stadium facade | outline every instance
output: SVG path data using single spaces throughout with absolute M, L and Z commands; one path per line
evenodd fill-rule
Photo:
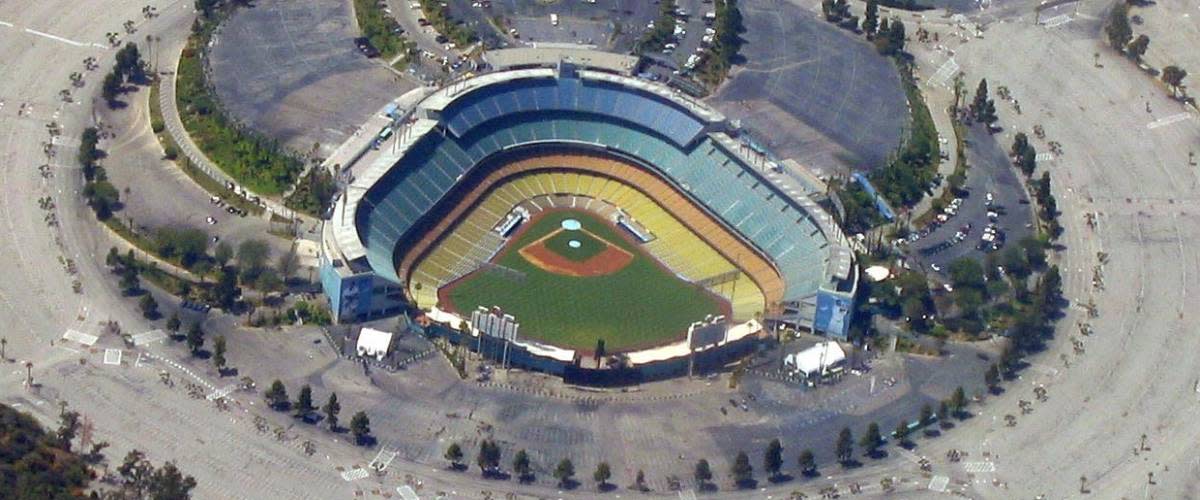
M 551 178 L 526 194 L 552 204 L 563 197 L 602 204 L 625 216 L 619 201 L 604 199 L 613 192 L 585 185 L 585 178 L 609 178 L 641 196 L 663 201 L 691 231 L 718 250 L 715 260 L 736 265 L 754 292 L 735 313 L 730 330 L 751 333 L 782 324 L 845 339 L 852 311 L 857 273 L 849 243 L 830 215 L 809 196 L 818 190 L 787 188 L 777 182 L 778 165 L 768 152 L 753 146 L 720 112 L 665 86 L 630 76 L 634 66 L 617 56 L 582 57 L 572 54 L 549 57 L 543 52 L 521 64 L 520 54 L 510 52 L 501 68 L 431 91 L 393 122 L 395 134 L 374 159 L 349 171 L 345 189 L 323 229 L 320 276 L 335 319 L 343 323 L 385 317 L 418 307 L 437 322 L 462 333 L 467 319 L 438 309 L 436 290 L 486 264 L 506 242 L 502 231 L 481 230 L 458 238 L 472 240 L 448 256 L 436 253 L 456 224 L 508 177 L 543 171 L 558 172 L 558 184 Z M 677 274 L 703 287 L 711 277 L 698 270 Z M 562 354 L 542 345 L 548 359 Z

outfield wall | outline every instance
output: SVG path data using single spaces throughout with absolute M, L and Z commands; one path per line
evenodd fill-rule
M 594 369 L 581 367 L 577 362 L 569 362 L 538 356 L 518 344 L 508 342 L 498 337 L 484 336 L 480 337 L 458 331 L 446 325 L 435 322 L 423 328 L 425 336 L 445 339 L 453 344 L 467 347 L 470 351 L 479 353 L 489 360 L 512 367 L 540 372 L 562 377 L 567 383 L 592 386 L 623 386 L 663 380 L 688 375 L 689 363 L 692 363 L 693 375 L 699 376 L 720 371 L 730 364 L 754 352 L 762 342 L 758 336 L 747 336 L 718 347 L 695 353 L 692 359 L 685 356 L 658 361 L 628 368 L 614 368 Z

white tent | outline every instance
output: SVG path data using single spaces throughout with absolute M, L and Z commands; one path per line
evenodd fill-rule
M 373 356 L 378 360 L 382 360 L 387 354 L 393 335 L 391 332 L 382 331 L 367 327 L 364 327 L 361 331 L 358 338 L 356 349 L 359 356 Z
M 830 368 L 842 362 L 846 359 L 845 353 L 838 343 L 833 341 L 829 341 L 816 345 L 798 353 L 788 355 L 784 359 L 785 366 L 801 372 L 807 377 L 817 374 L 822 375 Z
M 865 269 L 865 272 L 872 282 L 877 282 L 885 280 L 890 276 L 890 272 L 888 268 L 881 266 L 872 266 Z

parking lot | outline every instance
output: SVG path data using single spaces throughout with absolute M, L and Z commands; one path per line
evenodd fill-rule
M 764 144 L 782 157 L 794 159 L 820 174 L 868 170 L 880 167 L 898 145 L 909 119 L 906 100 L 896 68 L 862 37 L 837 28 L 809 11 L 790 3 L 767 0 L 749 0 L 739 4 L 746 30 L 741 54 L 748 60 L 732 72 L 730 79 L 709 102 L 730 118 L 739 120 L 763 139 Z
M 998 141 L 1001 136 L 990 135 L 983 127 L 978 125 L 969 129 L 967 155 L 969 166 L 966 188 L 967 196 L 955 200 L 927 227 L 919 228 L 907 244 L 911 246 L 918 261 L 925 267 L 945 275 L 948 265 L 955 260 L 965 257 L 982 259 L 986 254 L 1016 243 L 1033 233 L 1033 216 L 1032 209 L 1016 170 L 1012 166 L 1005 150 Z
M 280 0 L 260 0 L 251 8 L 241 8 L 223 24 L 211 50 L 212 79 L 222 103 L 233 116 L 296 151 L 309 152 L 316 142 L 322 146 L 321 153 L 328 154 L 352 134 L 364 117 L 414 86 L 376 62 L 366 59 L 355 47 L 353 39 L 359 36 L 349 2 L 330 0 L 295 2 Z
M 448 6 L 452 16 L 475 28 L 477 34 L 486 41 L 493 38 L 498 46 L 508 43 L 565 43 L 593 45 L 599 48 L 622 52 L 630 50 L 647 22 L 657 17 L 658 7 L 657 2 L 629 0 L 571 0 L 552 2 L 533 0 L 494 0 L 487 2 L 476 0 L 449 0 Z M 517 30 L 514 38 L 511 32 L 502 33 L 493 26 L 493 20 L 508 29 Z M 558 17 L 558 26 L 551 23 L 551 13 Z

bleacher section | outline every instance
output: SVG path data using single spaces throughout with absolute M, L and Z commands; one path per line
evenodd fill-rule
M 428 251 L 429 242 L 413 242 L 441 232 L 469 208 L 470 200 L 457 195 L 450 210 L 434 209 L 471 169 L 484 163 L 495 169 L 497 155 L 530 146 L 571 144 L 633 160 L 644 167 L 623 170 L 617 183 L 609 173 L 616 168 L 595 157 L 594 175 L 582 173 L 548 177 L 524 176 L 483 199 L 471 217 L 479 216 L 460 238 L 450 238 L 448 251 L 422 262 L 422 273 L 412 275 L 426 304 L 437 286 L 472 269 L 501 243 L 469 231 L 488 232 L 516 204 L 544 194 L 575 192 L 620 206 L 668 245 L 675 240 L 655 228 L 671 229 L 656 204 L 679 216 L 679 222 L 695 230 L 718 220 L 733 231 L 697 231 L 719 250 L 737 252 L 749 245 L 762 255 L 724 255 L 725 261 L 738 261 L 750 276 L 780 275 L 783 281 L 758 282 L 770 308 L 776 303 L 812 302 L 818 288 L 830 285 L 831 249 L 822 228 L 795 202 L 776 189 L 705 132 L 705 122 L 661 95 L 625 88 L 612 81 L 544 76 L 505 81 L 469 90 L 442 104 L 437 113 L 441 124 L 412 144 L 402 158 L 366 188 L 355 214 L 355 226 L 373 268 L 394 266 L 402 281 L 417 257 Z M 683 246 L 655 250 L 671 267 L 684 266 L 695 257 Z M 706 264 L 696 264 L 688 279 L 711 278 Z M 686 206 L 703 206 L 709 217 L 682 209 Z M 486 191 L 491 188 L 485 183 L 473 189 Z M 421 223 L 419 234 L 409 234 Z
M 496 213 L 506 213 L 520 203 L 527 207 L 584 209 L 592 211 L 611 221 L 619 207 L 659 237 L 643 246 L 645 250 L 685 280 L 695 282 L 737 270 L 733 264 L 647 195 L 626 183 L 599 174 L 541 170 L 509 178 L 491 190 L 442 240 L 415 268 L 410 290 L 419 307 L 428 308 L 437 303 L 436 289 L 481 266 L 486 259 L 478 259 L 484 252 L 476 250 L 481 246 L 465 244 L 491 232 L 479 229 L 492 227 L 497 221 Z M 711 291 L 730 300 L 735 321 L 751 320 L 765 308 L 765 298 L 758 285 L 746 273 L 740 273 L 736 280 L 727 281 L 711 287 Z M 589 157 L 567 157 L 572 163 L 605 161 Z M 472 268 L 454 267 L 453 263 Z
M 538 78 L 513 80 L 473 90 L 459 97 L 442 111 L 441 117 L 448 130 L 460 137 L 477 127 L 497 118 L 525 112 L 585 112 L 626 120 L 650 130 L 654 130 L 671 140 L 677 147 L 686 147 L 702 131 L 704 124 L 684 111 L 677 105 L 647 93 L 641 93 L 612 83 L 600 81 L 584 81 L 577 78 Z M 523 136 L 519 140 L 529 140 L 529 136 Z M 532 132 L 528 128 L 521 133 Z

